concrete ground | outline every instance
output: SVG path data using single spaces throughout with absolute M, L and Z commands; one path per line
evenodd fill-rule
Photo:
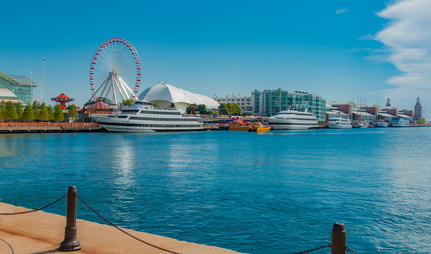
M 65 216 L 62 216 L 39 211 L 34 213 L 6 216 L 0 215 L 0 254 L 40 254 L 65 253 L 58 249 L 60 242 L 64 240 L 64 231 L 66 220 Z M 128 236 L 111 226 L 90 222 L 77 219 L 77 238 L 81 243 L 82 249 L 75 253 L 92 253 L 96 254 L 107 253 L 136 253 L 155 254 L 168 253 L 142 243 Z M 183 254 L 233 254 L 238 252 L 220 248 L 181 241 L 165 237 L 124 229 L 127 232 L 145 241 L 157 246 L 176 252 Z M 0 203 L 0 213 L 10 213 L 28 210 L 26 208 Z

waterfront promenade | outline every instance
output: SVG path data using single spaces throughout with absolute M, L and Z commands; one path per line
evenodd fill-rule
M 38 212 L 20 215 L 0 216 L 0 253 L 5 254 L 9 253 L 20 254 L 65 253 L 57 249 L 64 238 L 64 231 L 66 219 L 64 216 L 38 211 Z M 151 254 L 168 253 L 139 242 L 124 234 L 113 227 L 83 220 L 77 219 L 77 237 L 81 244 L 82 248 L 78 253 L 92 253 L 97 254 L 106 253 L 142 253 Z M 171 238 L 124 229 L 127 232 L 147 242 L 172 251 L 184 254 L 193 253 L 224 254 L 229 254 L 240 253 L 231 250 L 176 240 Z M 22 207 L 18 207 L 4 203 L 0 203 L 0 213 L 13 213 L 28 210 Z

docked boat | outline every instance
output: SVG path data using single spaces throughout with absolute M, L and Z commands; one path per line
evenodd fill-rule
M 202 121 L 200 117 L 193 117 L 182 115 L 180 111 L 175 109 L 158 108 L 154 108 L 150 102 L 146 101 L 137 101 L 133 106 L 121 109 L 121 112 L 117 114 L 112 114 L 107 117 L 105 116 L 96 116 L 91 118 L 98 123 L 108 131 L 119 132 L 155 132 L 178 131 L 202 131 Z
M 393 117 L 391 120 L 391 126 L 394 127 L 409 127 L 410 125 L 410 124 L 409 120 L 406 119 L 402 117 Z
M 355 121 L 352 123 L 352 127 L 355 128 L 368 128 L 368 122 L 356 121 Z
M 307 108 L 304 112 L 290 109 L 282 111 L 281 110 L 278 114 L 267 119 L 269 124 L 272 125 L 274 130 L 303 130 L 313 128 L 318 128 L 318 122 L 317 117 L 312 114 L 314 113 L 307 112 Z
M 388 122 L 386 122 L 382 120 L 378 120 L 375 125 L 375 127 L 380 128 L 388 127 Z
M 267 127 L 264 127 L 261 123 L 257 122 L 258 123 L 254 123 L 248 130 L 248 132 L 258 132 L 256 133 L 268 132 L 270 131 L 272 127 L 271 126 Z
M 337 129 L 343 129 L 352 128 L 352 124 L 350 119 L 348 118 L 338 117 L 334 117 L 330 119 L 327 124 L 328 128 Z
M 232 126 L 229 126 L 228 130 L 233 131 L 248 131 L 252 125 L 251 124 L 249 125 L 244 124 L 242 121 L 237 122 L 235 125 Z

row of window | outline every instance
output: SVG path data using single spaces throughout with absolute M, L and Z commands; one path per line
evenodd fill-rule
M 134 116 L 130 117 L 130 120 L 140 120 L 157 121 L 192 121 L 196 122 L 197 120 L 198 119 L 188 118 L 156 118 L 138 117 L 132 117 Z
M 233 102 L 238 101 L 236 102 L 245 101 L 250 101 L 250 99 L 218 99 L 218 101 L 224 101 Z
M 188 124 L 182 125 L 176 124 L 143 124 L 125 123 L 109 123 L 99 122 L 100 124 L 105 125 L 113 125 L 124 126 L 143 127 L 167 127 L 171 128 L 176 127 L 201 127 L 201 125 L 199 124 Z
M 173 115 L 179 115 L 182 114 L 178 111 L 172 111 L 164 110 L 152 111 L 142 110 L 141 109 L 140 114 L 156 114 Z M 134 114 L 136 114 L 137 111 L 133 110 L 122 110 L 123 113 Z

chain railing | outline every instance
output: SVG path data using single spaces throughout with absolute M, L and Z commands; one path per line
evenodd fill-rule
M 129 233 L 110 222 L 91 207 L 77 195 L 77 191 L 75 186 L 70 186 L 67 194 L 47 205 L 38 209 L 9 213 L 0 213 L 0 216 L 16 215 L 25 214 L 36 212 L 44 209 L 55 204 L 68 196 L 67 201 L 67 221 L 65 231 L 65 240 L 60 245 L 60 249 L 70 251 L 81 249 L 80 243 L 77 239 L 76 216 L 76 199 L 78 199 L 87 207 L 98 216 L 106 222 L 121 232 L 136 240 L 154 248 L 173 254 L 181 254 L 181 253 L 169 250 L 150 243 L 139 238 Z M 301 254 L 308 253 L 327 248 L 332 248 L 337 253 L 344 253 L 347 251 L 354 254 L 359 254 L 346 246 L 346 232 L 344 224 L 340 223 L 335 223 L 332 232 L 332 240 L 329 244 L 304 251 L 292 253 L 293 254 Z
M 44 209 L 58 202 L 67 196 L 65 195 L 63 196 L 57 200 L 41 208 L 37 209 L 30 210 L 18 212 L 10 213 L 0 213 L 0 215 L 6 216 L 9 215 L 17 215 L 31 213 L 39 211 Z
M 181 254 L 181 253 L 169 250 L 155 245 L 138 238 L 120 228 L 109 221 L 97 212 L 92 208 L 78 196 L 77 197 L 78 199 L 93 212 L 98 216 L 109 224 L 123 233 L 131 237 L 136 240 L 141 242 L 154 248 L 156 248 L 163 251 L 174 254 Z

